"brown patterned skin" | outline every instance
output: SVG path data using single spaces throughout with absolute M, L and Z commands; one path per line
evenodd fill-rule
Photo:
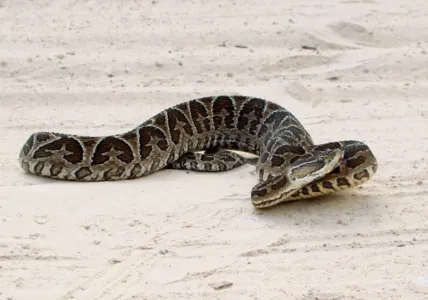
M 164 110 L 134 129 L 125 133 L 110 136 L 92 137 L 46 132 L 39 132 L 31 135 L 22 148 L 19 158 L 20 164 L 25 171 L 36 175 L 59 179 L 81 181 L 98 181 L 134 179 L 165 168 L 183 169 L 205 171 L 226 171 L 245 164 L 244 157 L 226 149 L 245 151 L 259 156 L 257 167 L 260 183 L 253 188 L 251 195 L 253 206 L 260 208 L 268 207 L 287 201 L 308 198 L 359 185 L 371 178 L 377 169 L 376 159 L 366 144 L 356 141 L 346 141 L 315 145 L 309 134 L 300 123 L 289 111 L 274 103 L 258 98 L 242 96 L 214 96 L 192 100 Z M 206 153 L 196 153 L 204 149 Z

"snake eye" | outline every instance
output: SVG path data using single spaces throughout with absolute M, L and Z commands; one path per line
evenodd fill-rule
M 318 157 L 317 160 L 318 163 L 324 163 L 324 159 L 322 157 Z

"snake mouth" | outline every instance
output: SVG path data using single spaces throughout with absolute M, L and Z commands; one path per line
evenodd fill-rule
M 257 208 L 262 208 L 272 206 L 282 202 L 285 202 L 290 196 L 303 187 L 313 182 L 322 178 L 336 168 L 343 160 L 343 152 L 339 149 L 332 149 L 319 154 L 316 156 L 302 157 L 301 161 L 297 161 L 288 169 L 286 174 L 280 175 L 272 179 L 260 183 L 253 188 L 251 195 L 253 205 Z

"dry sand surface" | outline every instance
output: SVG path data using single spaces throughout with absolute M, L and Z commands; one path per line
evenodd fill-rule
M 0 99 L 1 103 L 0 140 L 0 299 L 312 299 L 428 299 L 428 156 L 428 53 L 428 4 L 426 0 L 356 1 L 311 0 L 303 1 L 253 0 L 243 1 L 165 1 L 29 1 L 0 1 Z M 16 161 L 20 148 L 30 133 L 42 130 L 92 135 L 120 133 L 132 128 L 166 107 L 194 98 L 220 93 L 242 94 L 261 97 L 277 102 L 292 111 L 308 129 L 316 142 L 350 139 L 362 140 L 371 147 L 380 162 L 377 176 L 361 188 L 314 200 L 295 202 L 264 211 L 256 211 L 250 203 L 250 189 L 257 181 L 252 164 L 225 173 L 205 174 L 166 169 L 141 179 L 120 182 L 80 183 L 55 181 L 24 174 Z

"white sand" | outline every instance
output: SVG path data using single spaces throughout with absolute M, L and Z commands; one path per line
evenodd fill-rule
M 394 299 L 428 299 L 428 203 L 427 199 L 428 139 L 428 4 L 426 0 L 356 1 L 313 0 L 309 1 L 248 0 L 186 1 L 29 1 L 0 1 L 0 90 L 1 112 L 0 131 L 0 299 Z M 32 132 L 43 130 L 92 135 L 118 133 L 132 128 L 164 108 L 194 98 L 219 93 L 235 93 L 263 97 L 282 104 L 298 116 L 317 142 L 350 139 L 359 139 L 369 144 L 380 163 L 376 177 L 361 188 L 316 200 L 291 203 L 260 213 L 251 206 L 249 192 L 257 180 L 252 164 L 223 174 L 188 173 L 181 171 L 162 171 L 140 179 L 125 182 L 81 183 L 54 181 L 24 174 L 17 162 L 20 147 Z M 223 281 L 234 284 L 216 291 L 212 285 Z M 316 46 L 318 51 L 302 49 L 302 45 Z

